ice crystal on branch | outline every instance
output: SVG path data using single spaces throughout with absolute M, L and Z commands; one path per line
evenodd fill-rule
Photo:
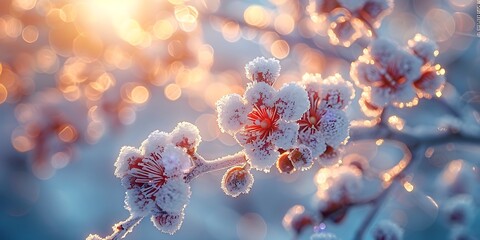
M 129 210 L 132 217 L 144 217 L 152 214 L 151 219 L 155 226 L 163 232 L 172 234 L 178 230 L 183 220 L 184 213 L 184 209 L 187 204 L 191 194 L 190 185 L 184 181 L 185 173 L 193 166 L 191 157 L 195 152 L 198 145 L 201 141 L 198 130 L 195 126 L 189 123 L 182 122 L 170 133 L 156 131 L 152 132 L 142 144 L 140 149 L 126 146 L 121 149 L 119 156 L 115 164 L 115 175 L 122 179 L 122 185 L 127 189 L 125 201 L 126 209 Z
M 444 71 L 438 64 L 433 67 L 434 56 L 438 53 L 434 43 L 423 36 L 418 35 L 409 41 L 409 48 L 402 48 L 392 41 L 385 39 L 378 39 L 373 41 L 358 60 L 352 63 L 350 74 L 356 85 L 364 90 L 360 100 L 360 104 L 364 113 L 368 116 L 377 116 L 385 106 L 392 104 L 399 107 L 411 107 L 417 104 L 419 98 L 427 97 L 428 98 L 440 91 L 443 87 L 445 80 L 443 76 Z

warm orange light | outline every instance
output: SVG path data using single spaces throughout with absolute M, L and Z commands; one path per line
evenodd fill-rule
M 4 85 L 0 83 L 0 104 L 4 103 L 6 101 L 8 94 L 8 92 Z
M 166 98 L 172 101 L 174 101 L 181 97 L 182 92 L 181 88 L 176 84 L 170 84 L 166 86 L 164 90 L 164 95 L 165 93 Z
M 143 86 L 137 86 L 133 88 L 131 94 L 132 101 L 136 103 L 137 104 L 142 104 L 146 102 L 149 98 L 149 92 L 147 88 Z

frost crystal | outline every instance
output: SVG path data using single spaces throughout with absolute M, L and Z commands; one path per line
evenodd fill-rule
M 178 124 L 176 128 L 169 134 L 157 131 L 152 132 L 142 144 L 140 149 L 129 147 L 123 147 L 115 164 L 116 170 L 114 174 L 122 180 L 122 184 L 126 189 L 125 208 L 129 210 L 131 215 L 135 217 L 143 217 L 152 214 L 152 220 L 157 228 L 164 232 L 172 234 L 179 228 L 183 219 L 184 209 L 187 204 L 191 194 L 189 185 L 185 182 L 184 178 L 185 172 L 191 168 L 192 164 L 190 155 L 194 153 L 201 140 L 199 134 L 198 130 L 194 125 L 184 122 Z
M 399 240 L 403 239 L 403 230 L 396 224 L 389 220 L 383 220 L 379 222 L 378 222 L 374 228 L 373 231 L 373 238 L 376 240 Z
M 222 178 L 221 187 L 226 194 L 233 197 L 237 197 L 241 194 L 245 194 L 249 192 L 253 184 L 254 180 L 253 176 L 247 167 L 232 167 L 226 172 Z
M 264 82 L 272 86 L 280 74 L 280 70 L 281 68 L 278 60 L 271 58 L 267 59 L 263 57 L 257 57 L 245 66 L 246 77 L 250 80 L 256 82 Z
M 363 92 L 360 104 L 363 111 L 367 116 L 377 116 L 386 105 L 391 104 L 400 107 L 411 107 L 417 104 L 419 98 L 430 98 L 439 91 L 441 91 L 445 82 L 443 75 L 445 71 L 438 65 L 432 66 L 436 52 L 434 43 L 421 35 L 418 35 L 408 43 L 410 48 L 405 49 L 401 48 L 395 43 L 386 39 L 378 39 L 372 42 L 364 54 L 351 64 L 350 74 L 355 83 L 358 87 L 363 88 Z

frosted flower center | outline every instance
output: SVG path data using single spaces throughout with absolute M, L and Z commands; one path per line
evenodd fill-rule
M 270 108 L 263 106 L 254 106 L 254 108 L 250 114 L 249 112 L 248 119 L 252 123 L 246 126 L 246 131 L 252 133 L 252 135 L 256 135 L 260 137 L 260 139 L 264 139 L 272 133 L 276 129 L 277 123 L 280 117 L 277 112 L 276 108 Z

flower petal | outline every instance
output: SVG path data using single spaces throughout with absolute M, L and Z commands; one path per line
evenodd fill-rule
M 147 157 L 151 156 L 152 157 L 156 156 L 157 157 L 163 152 L 164 148 L 170 141 L 169 137 L 167 133 L 156 130 L 154 132 L 150 133 L 148 137 L 142 143 L 140 149 L 141 150 L 143 155 Z
M 255 83 L 249 83 L 245 92 L 245 98 L 250 105 L 264 106 L 269 107 L 273 107 L 274 99 L 276 93 L 275 89 L 271 86 L 263 82 L 257 82 Z
M 308 96 L 304 88 L 299 85 L 294 83 L 290 83 L 283 86 L 276 95 L 275 106 L 278 112 L 282 119 L 289 121 L 294 121 L 300 119 L 304 113 L 308 110 L 309 105 Z
M 349 137 L 349 123 L 345 112 L 339 110 L 333 109 L 328 109 L 325 113 L 321 118 L 320 123 L 320 128 L 325 138 L 326 144 L 334 148 L 336 148 Z
M 151 218 L 151 220 L 156 228 L 161 231 L 161 232 L 166 233 L 173 235 L 177 230 L 179 230 L 183 222 L 184 217 L 184 213 L 183 211 L 176 213 L 169 213 L 159 210 L 153 214 Z
M 323 135 L 320 131 L 314 130 L 313 133 L 310 129 L 306 131 L 302 131 L 299 133 L 299 137 L 298 139 L 300 144 L 302 144 L 310 148 L 311 152 L 314 157 L 318 156 L 324 152 L 326 148 L 326 146 L 325 139 Z
M 286 149 L 290 149 L 295 143 L 298 136 L 298 132 L 299 126 L 296 122 L 287 122 L 283 120 L 279 120 L 277 123 L 277 129 L 272 132 L 272 134 L 268 140 L 270 141 L 279 148 Z
M 162 209 L 167 212 L 179 212 L 183 210 L 188 203 L 191 194 L 190 185 L 186 183 L 183 179 L 179 178 L 169 178 L 163 186 L 159 190 L 156 195 L 156 204 Z
M 123 178 L 127 173 L 130 168 L 130 167 L 134 161 L 139 161 L 137 160 L 143 158 L 143 156 L 139 150 L 133 147 L 127 146 L 125 146 L 121 148 L 120 153 L 115 163 L 114 162 L 115 169 L 115 173 L 113 174 L 119 178 Z
M 248 114 L 251 110 L 251 106 L 247 106 L 241 96 L 237 94 L 231 94 L 223 97 L 218 101 L 217 101 L 216 105 L 218 116 L 217 120 L 221 131 L 226 132 L 232 134 L 240 130 L 243 125 L 247 122 L 247 118 Z
M 189 169 L 192 165 L 190 158 L 182 149 L 171 144 L 170 144 L 165 147 L 162 155 L 161 160 L 163 164 L 165 172 L 164 173 L 168 176 L 179 176 Z
M 254 141 L 251 143 L 249 143 L 244 146 L 246 155 L 251 164 L 252 167 L 258 170 L 268 172 L 273 164 L 275 163 L 279 156 L 279 154 L 272 143 L 265 141 L 262 140 L 258 141 Z

